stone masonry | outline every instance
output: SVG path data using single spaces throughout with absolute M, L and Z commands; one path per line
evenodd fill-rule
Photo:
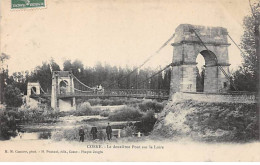
M 69 95 L 74 93 L 74 84 L 72 74 L 68 71 L 54 71 L 52 77 L 52 84 L 51 103 L 51 107 L 55 110 L 63 111 L 76 110 L 76 104 L 75 97 L 72 96 L 72 97 L 63 98 L 63 99 L 58 96 L 65 95 Z
M 173 66 L 171 78 L 171 94 L 178 92 L 196 92 L 196 77 L 197 73 L 196 66 L 197 65 L 196 60 L 197 56 L 200 54 L 204 57 L 205 61 L 205 69 L 204 88 L 204 92 L 207 93 L 211 92 L 218 93 L 225 93 L 229 88 L 229 82 L 223 73 L 217 66 L 221 66 L 228 75 L 229 73 L 229 69 L 228 46 L 230 45 L 227 40 L 227 29 L 220 27 L 213 27 L 197 26 L 186 24 L 181 24 L 176 28 L 175 32 L 175 36 L 174 43 L 172 43 L 173 49 Z M 206 49 L 195 34 L 191 29 L 194 29 L 208 49 Z
M 215 93 L 205 93 L 193 92 L 195 93 L 189 92 L 178 92 L 173 95 L 169 98 L 175 102 L 186 100 L 192 100 L 200 102 L 211 102 L 215 103 L 220 102 L 225 103 L 246 103 L 250 104 L 257 103 L 257 98 L 256 93 Z

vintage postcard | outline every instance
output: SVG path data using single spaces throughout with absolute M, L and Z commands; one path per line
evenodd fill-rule
M 175 161 L 188 162 L 217 162 L 244 161 L 255 162 L 260 161 L 259 110 L 259 48 L 260 0 L 91 0 L 1 0 L 0 35 L 0 162 L 7 162 L 57 162 L 155 162 Z

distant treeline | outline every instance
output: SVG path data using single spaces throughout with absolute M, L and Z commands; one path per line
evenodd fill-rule
M 20 89 L 22 93 L 27 94 L 27 82 L 39 82 L 44 91 L 51 92 L 51 87 L 52 79 L 50 63 L 53 71 L 70 71 L 81 81 L 88 86 L 93 87 L 100 85 L 105 88 L 109 87 L 111 89 L 163 89 L 170 90 L 170 84 L 171 70 L 169 69 L 163 72 L 144 82 L 142 82 L 157 72 L 160 68 L 155 69 L 149 68 L 141 68 L 129 75 L 137 67 L 131 67 L 131 68 L 127 66 L 123 67 L 112 66 L 108 64 L 101 64 L 99 61 L 95 66 L 91 67 L 84 66 L 81 61 L 77 60 L 73 61 L 69 60 L 64 61 L 63 67 L 59 66 L 53 59 L 49 62 L 43 62 L 42 65 L 38 66 L 31 72 L 27 71 L 20 72 L 16 72 L 11 75 L 8 75 L 8 70 L 6 73 L 6 84 L 10 84 L 14 85 Z

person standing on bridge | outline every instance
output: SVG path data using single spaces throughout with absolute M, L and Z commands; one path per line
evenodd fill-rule
M 112 136 L 112 126 L 111 128 L 110 123 L 108 123 L 108 126 L 106 128 L 106 132 L 108 140 L 111 140 Z
M 85 133 L 82 126 L 81 126 L 79 131 L 80 141 L 84 142 L 84 137 Z

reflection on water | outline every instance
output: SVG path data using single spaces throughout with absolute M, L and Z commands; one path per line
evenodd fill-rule
M 56 131 L 61 131 L 74 129 L 83 126 L 90 129 L 91 127 L 95 126 L 103 130 L 102 132 L 106 133 L 105 129 L 107 125 L 108 121 L 109 122 L 113 129 L 113 134 L 118 136 L 119 138 L 120 134 L 120 131 L 128 125 L 130 124 L 135 125 L 138 130 L 138 121 L 109 121 L 106 117 L 102 117 L 98 115 L 96 116 L 70 116 L 60 117 L 57 122 L 51 123 L 34 123 L 20 122 L 14 125 L 16 126 L 14 130 L 15 136 L 14 134 L 11 138 L 10 136 L 11 140 L 32 140 L 51 139 L 52 134 L 54 135 Z M 77 135 L 77 131 L 74 133 Z
M 11 139 L 12 140 L 33 140 L 46 139 L 50 139 L 51 137 L 51 132 L 50 130 L 46 131 L 45 130 L 43 131 L 44 130 L 29 131 L 25 129 L 24 130 L 24 125 L 21 124 L 23 123 L 20 123 L 15 125 L 16 130 L 15 132 L 16 136 L 12 136 Z
M 42 132 L 37 135 L 39 135 L 39 139 L 50 139 L 51 137 L 51 132 Z
M 46 139 L 50 139 L 51 137 L 51 132 L 18 132 L 16 137 L 10 139 L 13 140 L 33 140 Z

